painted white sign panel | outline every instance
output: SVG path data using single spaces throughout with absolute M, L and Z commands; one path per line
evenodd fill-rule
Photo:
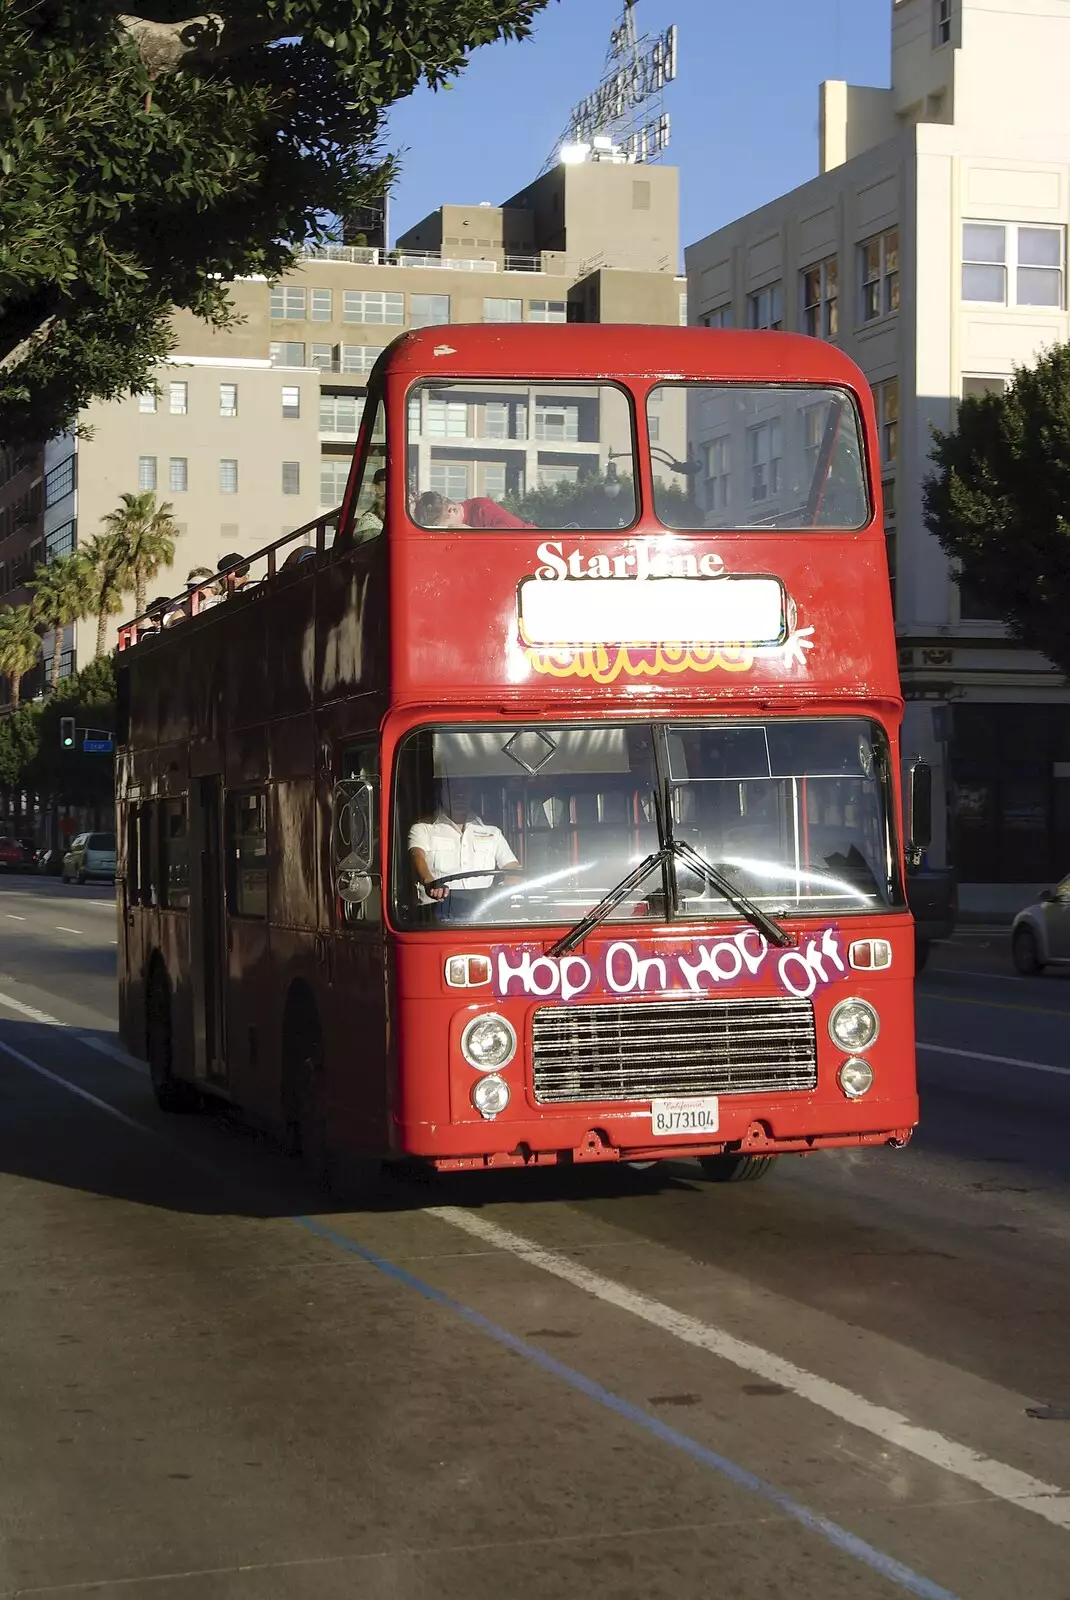
M 520 585 L 518 607 L 522 638 L 530 645 L 648 644 L 659 643 L 715 645 L 746 643 L 756 647 L 782 645 L 786 636 L 785 595 L 779 579 L 772 577 L 724 577 L 712 579 L 679 578 L 629 579 L 528 580 Z

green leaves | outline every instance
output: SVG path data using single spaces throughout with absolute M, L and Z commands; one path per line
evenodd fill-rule
M 439 87 L 463 69 L 470 49 L 496 38 L 522 38 L 547 0 L 229 0 L 221 28 L 192 29 L 165 20 L 180 9 L 158 1 L 50 0 L 49 5 L 0 6 L 0 434 L 11 445 L 61 432 L 90 398 L 109 398 L 142 381 L 168 348 L 172 305 L 221 318 L 220 284 L 247 273 L 277 274 L 293 263 L 296 246 L 321 234 L 324 216 L 341 216 L 375 200 L 391 170 L 379 145 L 384 110 L 423 81 Z M 21 345 L 49 317 L 55 319 L 43 343 L 26 355 Z
M 962 400 L 956 432 L 936 435 L 933 458 L 937 469 L 924 484 L 924 521 L 977 595 L 1006 620 L 1016 640 L 1043 653 L 1065 672 L 1070 673 L 1070 345 L 1048 351 L 1032 369 L 1020 369 L 1006 392 Z

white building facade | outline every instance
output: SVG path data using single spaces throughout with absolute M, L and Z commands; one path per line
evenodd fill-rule
M 892 88 L 879 90 L 826 82 L 821 89 L 820 176 L 693 245 L 686 252 L 691 320 L 709 326 L 778 327 L 833 340 L 858 362 L 874 389 L 878 411 L 888 539 L 906 710 L 903 750 L 927 756 L 947 804 L 938 810 L 930 862 L 955 866 L 962 911 L 998 915 L 1070 869 L 1070 688 L 1042 657 L 1011 647 L 1004 628 L 958 583 L 922 519 L 922 484 L 930 468 L 932 429 L 953 429 L 960 396 L 1002 386 L 1050 345 L 1070 338 L 1067 308 L 1067 230 L 1070 225 L 1070 98 L 1064 68 L 1070 57 L 1069 0 L 888 0 L 892 34 Z M 713 457 L 704 465 L 711 480 L 727 467 Z

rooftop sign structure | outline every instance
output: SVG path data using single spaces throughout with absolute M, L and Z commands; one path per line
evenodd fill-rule
M 638 0 L 625 0 L 625 8 L 611 36 L 601 80 L 596 90 L 573 108 L 567 128 L 542 170 L 547 171 L 560 161 L 572 164 L 588 161 L 608 160 L 618 163 L 656 162 L 670 142 L 670 121 L 663 108 L 663 88 L 676 78 L 677 29 L 674 24 L 658 35 L 638 34 L 635 15 Z

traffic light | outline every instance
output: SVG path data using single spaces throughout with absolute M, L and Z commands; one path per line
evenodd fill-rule
M 75 747 L 76 736 L 75 717 L 61 717 L 60 724 L 61 747 L 65 750 L 69 750 Z

